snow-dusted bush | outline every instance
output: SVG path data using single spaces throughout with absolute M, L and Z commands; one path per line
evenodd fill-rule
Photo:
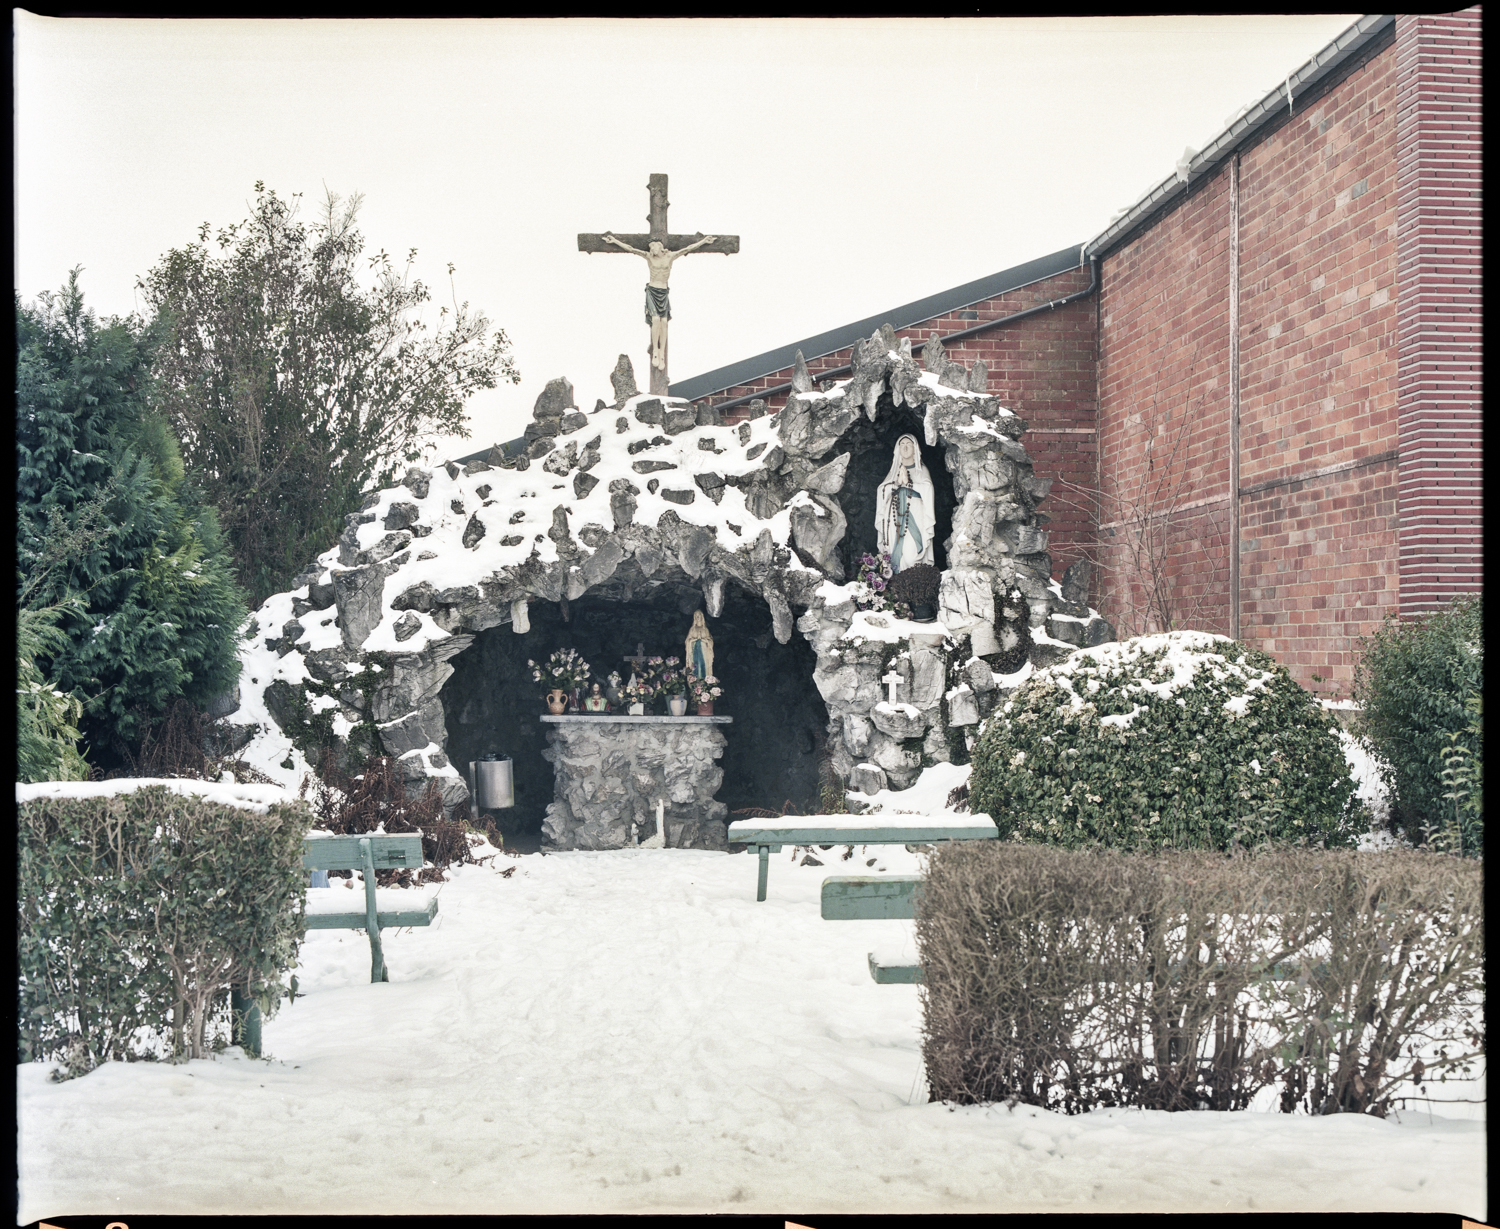
M 1095 844 L 1123 848 L 1212 848 L 1303 841 L 1346 847 L 1367 827 L 1333 723 L 1309 694 L 1266 654 L 1225 637 L 1201 632 L 1169 632 L 1085 649 L 1032 676 L 985 725 L 972 757 L 971 808 L 994 816 L 1003 837 L 1073 846 Z
M 82 1075 L 102 1062 L 171 1052 L 201 1059 L 212 1044 L 211 1025 L 224 1019 L 225 990 L 241 984 L 270 1016 L 285 993 L 280 978 L 294 966 L 302 939 L 306 878 L 301 862 L 310 816 L 301 804 L 275 804 L 256 809 L 175 793 L 161 783 L 116 796 L 42 797 L 17 806 L 18 868 L 19 1062 L 58 1058 L 66 1075 Z

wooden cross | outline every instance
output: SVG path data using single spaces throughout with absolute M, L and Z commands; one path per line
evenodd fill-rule
M 651 328 L 652 344 L 649 354 L 651 394 L 666 395 L 669 391 L 666 358 L 667 316 L 653 309 L 650 288 L 655 288 L 658 302 L 665 303 L 670 264 L 676 259 L 692 252 L 735 254 L 739 251 L 739 236 L 715 236 L 707 238 L 700 232 L 693 235 L 671 234 L 667 228 L 667 174 L 649 175 L 648 187 L 650 206 L 648 217 L 649 233 L 616 235 L 610 232 L 577 235 L 578 250 L 590 254 L 597 252 L 635 254 L 645 258 L 651 271 L 647 299 L 647 317 Z M 653 242 L 662 245 L 659 253 L 649 252 Z

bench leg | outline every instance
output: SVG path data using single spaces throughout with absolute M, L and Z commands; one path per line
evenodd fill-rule
M 383 958 L 383 950 L 377 916 L 376 895 L 376 879 L 370 842 L 366 837 L 360 841 L 359 847 L 362 855 L 365 886 L 367 921 L 366 927 L 371 943 L 371 983 L 388 981 L 388 975 Z
M 258 1004 L 245 994 L 244 987 L 237 985 L 231 988 L 232 1043 L 241 1046 L 245 1053 L 252 1057 L 261 1057 L 261 1014 Z
M 759 860 L 757 896 L 757 902 L 763 902 L 766 898 L 769 857 L 769 847 L 765 845 L 758 846 Z

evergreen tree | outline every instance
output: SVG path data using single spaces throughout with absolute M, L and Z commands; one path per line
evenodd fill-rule
M 75 269 L 59 295 L 44 294 L 31 306 L 17 298 L 17 605 L 30 638 L 18 643 L 18 687 L 52 679 L 46 690 L 70 695 L 82 703 L 78 725 L 96 768 L 113 767 L 137 747 L 148 724 L 179 696 L 199 706 L 229 688 L 239 676 L 236 633 L 248 616 L 215 517 L 188 480 L 170 428 L 149 403 L 151 339 L 133 320 L 100 322 L 85 308 Z M 67 741 L 55 705 L 37 715 L 37 738 Z M 22 754 L 42 757 L 45 751 L 29 744 Z
M 360 201 L 328 196 L 320 220 L 310 227 L 296 220 L 296 206 L 258 184 L 250 218 L 213 234 L 204 222 L 195 244 L 168 252 L 140 286 L 164 336 L 155 366 L 160 404 L 182 446 L 185 461 L 216 509 L 252 605 L 285 587 L 312 557 L 331 546 L 370 483 L 389 484 L 404 466 L 422 459 L 435 432 L 466 437 L 464 403 L 474 391 L 517 379 L 503 331 L 487 341 L 488 321 L 465 304 L 440 308 L 438 330 L 430 335 L 415 312 L 431 296 L 421 281 L 409 281 L 414 249 L 400 272 L 384 251 L 367 259 L 354 221 Z M 375 273 L 375 285 L 366 291 L 356 277 L 362 262 Z

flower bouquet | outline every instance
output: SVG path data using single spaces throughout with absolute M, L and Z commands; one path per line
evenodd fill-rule
M 714 699 L 723 695 L 719 680 L 711 675 L 704 678 L 690 677 L 689 682 L 689 691 L 692 699 L 696 706 L 697 714 L 701 716 L 712 715 Z
M 688 676 L 679 658 L 669 657 L 664 660 L 658 682 L 660 693 L 666 697 L 670 716 L 681 716 L 685 714 L 687 704 Z
M 569 696 L 575 696 L 586 685 L 590 676 L 590 665 L 573 648 L 555 650 L 542 666 L 528 658 L 528 666 L 532 668 L 533 679 L 544 688 L 549 711 L 557 715 L 565 711 Z
M 893 575 L 889 554 L 883 553 L 877 554 L 863 553 L 860 558 L 855 583 L 862 587 L 862 591 L 855 594 L 856 609 L 881 611 L 891 609 L 893 605 L 885 592 Z
M 633 713 L 637 705 L 641 706 L 641 713 L 660 693 L 659 680 L 663 659 L 659 657 L 646 658 L 636 669 L 626 683 L 618 687 L 621 706 Z

